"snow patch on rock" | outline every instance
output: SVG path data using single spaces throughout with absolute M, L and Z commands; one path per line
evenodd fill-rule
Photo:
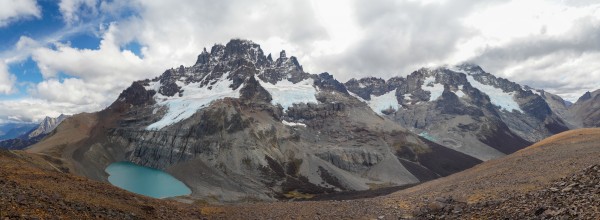
M 517 102 L 513 98 L 515 92 L 506 93 L 501 89 L 488 85 L 483 84 L 475 80 L 472 75 L 467 75 L 467 79 L 471 85 L 489 96 L 491 102 L 495 105 L 500 107 L 500 108 L 510 112 L 515 111 L 522 112 Z
M 285 79 L 274 84 L 269 83 L 261 81 L 260 83 L 262 87 L 268 91 L 271 95 L 272 99 L 271 103 L 275 105 L 280 104 L 285 111 L 291 106 L 295 103 L 319 103 L 315 96 L 318 92 L 313 85 L 314 85 L 314 81 L 311 79 L 307 79 L 299 82 L 295 84 Z
M 461 85 L 457 88 L 459 89 L 454 93 L 460 98 L 461 98 L 465 96 L 465 93 L 461 90 L 463 90 L 463 85 Z
M 306 127 L 306 124 L 302 123 L 290 122 L 283 120 L 282 123 L 287 126 L 299 126 Z
M 396 90 L 393 90 L 389 92 L 380 96 L 375 96 L 371 95 L 370 101 L 367 102 L 369 106 L 370 106 L 372 110 L 379 114 L 383 114 L 382 111 L 386 110 L 391 108 L 395 110 L 398 110 L 399 106 L 396 96 Z
M 429 101 L 434 101 L 439 98 L 442 94 L 444 90 L 444 85 L 437 83 L 435 83 L 435 77 L 431 76 L 424 79 L 424 82 L 421 88 L 426 91 L 429 91 L 431 96 Z

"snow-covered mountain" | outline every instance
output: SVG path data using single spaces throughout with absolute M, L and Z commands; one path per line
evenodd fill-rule
M 327 73 L 315 74 L 306 73 L 295 57 L 288 57 L 283 50 L 276 59 L 263 53 L 259 45 L 247 40 L 233 40 L 225 45 L 216 45 L 202 52 L 193 66 L 166 70 L 160 77 L 135 82 L 121 94 L 109 108 L 92 115 L 75 116 L 57 130 L 67 130 L 78 121 L 95 121 L 87 130 L 82 130 L 81 141 L 68 141 L 63 138 L 54 138 L 65 134 L 56 133 L 30 148 L 33 152 L 42 149 L 63 149 L 51 152 L 73 164 L 74 172 L 96 179 L 106 181 L 104 169 L 109 163 L 124 160 L 147 166 L 166 170 L 192 188 L 193 197 L 226 201 L 282 198 L 300 193 L 312 194 L 348 190 L 363 190 L 387 186 L 411 184 L 451 174 L 477 164 L 480 160 L 420 137 L 391 120 L 384 118 L 372 111 L 368 105 L 351 95 L 344 85 Z
M 193 66 L 168 69 L 159 77 L 134 82 L 106 109 L 97 113 L 76 115 L 59 126 L 59 130 L 29 150 L 60 157 L 78 174 L 103 181 L 107 181 L 104 169 L 112 162 L 127 161 L 164 170 L 181 180 L 192 189 L 192 197 L 225 201 L 284 198 L 304 193 L 312 194 L 350 190 L 362 190 L 421 182 L 454 173 L 486 160 L 509 154 L 545 137 L 569 129 L 555 105 L 540 92 L 494 76 L 471 64 L 420 69 L 405 77 L 394 77 L 388 80 L 371 77 L 341 83 L 328 73 L 312 74 L 305 72 L 295 57 L 288 57 L 283 50 L 276 59 L 263 53 L 259 45 L 249 41 L 235 39 L 224 45 L 216 44 L 208 51 L 204 49 Z M 72 135 L 65 131 L 78 131 Z
M 498 78 L 484 71 L 478 66 L 471 64 L 463 64 L 456 66 L 444 66 L 436 68 L 423 68 L 412 73 L 406 77 L 394 77 L 388 80 L 376 78 L 350 79 L 345 85 L 351 93 L 366 103 L 376 112 L 384 117 L 391 119 L 403 126 L 435 142 L 483 160 L 490 159 L 511 153 L 551 135 L 569 129 L 558 115 L 554 113 L 547 102 L 534 90 L 528 89 L 502 78 Z

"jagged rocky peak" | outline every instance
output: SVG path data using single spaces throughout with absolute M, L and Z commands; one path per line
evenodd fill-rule
M 567 119 L 577 127 L 600 127 L 600 89 L 592 92 L 587 92 L 578 99 L 573 105 L 569 107 L 567 114 Z
M 211 49 L 209 53 L 205 47 L 198 57 L 195 65 L 188 67 L 181 66 L 176 69 L 168 69 L 160 76 L 148 82 L 143 83 L 146 89 L 156 91 L 158 94 L 166 97 L 183 96 L 185 92 L 185 88 L 192 84 L 194 88 L 207 88 L 207 90 L 213 90 L 213 88 L 223 88 L 223 83 L 226 89 L 237 90 L 248 80 L 253 77 L 260 82 L 273 84 L 277 84 L 284 79 L 295 84 L 311 78 L 311 75 L 303 71 L 302 67 L 294 56 L 288 58 L 285 51 L 280 52 L 280 57 L 274 62 L 270 55 L 266 56 L 258 44 L 248 40 L 234 39 L 224 45 L 220 44 L 215 44 Z
M 282 59 L 286 59 L 287 58 L 285 50 L 282 50 L 280 53 L 280 58 Z
M 592 96 L 591 92 L 588 91 L 578 99 L 577 102 L 582 102 L 588 100 L 592 98 Z
M 47 116 L 40 123 L 36 128 L 27 134 L 28 139 L 29 138 L 34 138 L 41 135 L 46 134 L 50 132 L 56 128 L 60 123 L 70 116 L 62 114 L 55 118 Z
M 289 56 L 285 51 L 281 51 L 279 58 L 273 61 L 270 55 L 266 57 L 259 44 L 246 40 L 234 39 L 224 45 L 216 44 L 209 50 L 203 49 L 194 65 L 190 67 L 182 66 L 166 70 L 161 76 L 151 80 L 138 81 L 122 93 L 115 107 L 124 107 L 119 103 L 125 103 L 135 106 L 149 106 L 157 113 L 164 113 L 163 119 L 147 127 L 151 130 L 159 129 L 190 117 L 198 110 L 209 106 L 213 101 L 229 98 L 240 99 L 242 103 L 263 104 L 269 103 L 275 106 L 280 106 L 284 111 L 298 103 L 313 103 L 318 104 L 317 95 L 320 91 L 335 91 L 348 95 L 345 86 L 328 73 L 323 73 L 315 75 L 304 72 L 302 67 L 294 56 Z
M 473 63 L 464 63 L 453 66 L 451 66 L 449 65 L 443 66 L 443 68 L 454 71 L 458 72 L 462 72 L 470 75 L 481 74 L 485 74 L 486 72 L 479 66 Z

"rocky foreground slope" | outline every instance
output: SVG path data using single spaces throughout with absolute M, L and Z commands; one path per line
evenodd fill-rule
M 506 199 L 489 202 L 490 201 L 471 203 L 459 202 L 450 197 L 437 199 L 426 207 L 422 208 L 416 215 L 421 218 L 435 219 L 481 218 L 509 219 L 546 219 L 550 218 L 563 219 L 596 219 L 600 218 L 600 165 L 593 165 L 588 167 L 584 170 L 570 176 L 560 179 L 541 189 L 523 194 L 513 193 L 509 193 Z

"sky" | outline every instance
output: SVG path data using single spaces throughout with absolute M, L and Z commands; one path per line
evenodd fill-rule
M 486 71 L 509 80 L 560 95 L 567 100 L 574 101 L 585 92 L 600 89 L 600 1 L 594 0 L 371 0 L 257 0 L 253 1 L 237 0 L 148 0 L 0 0 L 0 123 L 19 121 L 28 122 L 41 120 L 46 116 L 98 111 L 110 105 L 122 91 L 134 81 L 158 76 L 168 68 L 193 65 L 203 48 L 209 48 L 216 43 L 223 44 L 234 38 L 248 39 L 260 44 L 265 53 L 277 54 L 282 50 L 298 58 L 305 71 L 312 73 L 329 72 L 341 81 L 368 76 L 387 78 L 407 75 L 422 67 L 432 67 L 470 62 L 479 65 Z

